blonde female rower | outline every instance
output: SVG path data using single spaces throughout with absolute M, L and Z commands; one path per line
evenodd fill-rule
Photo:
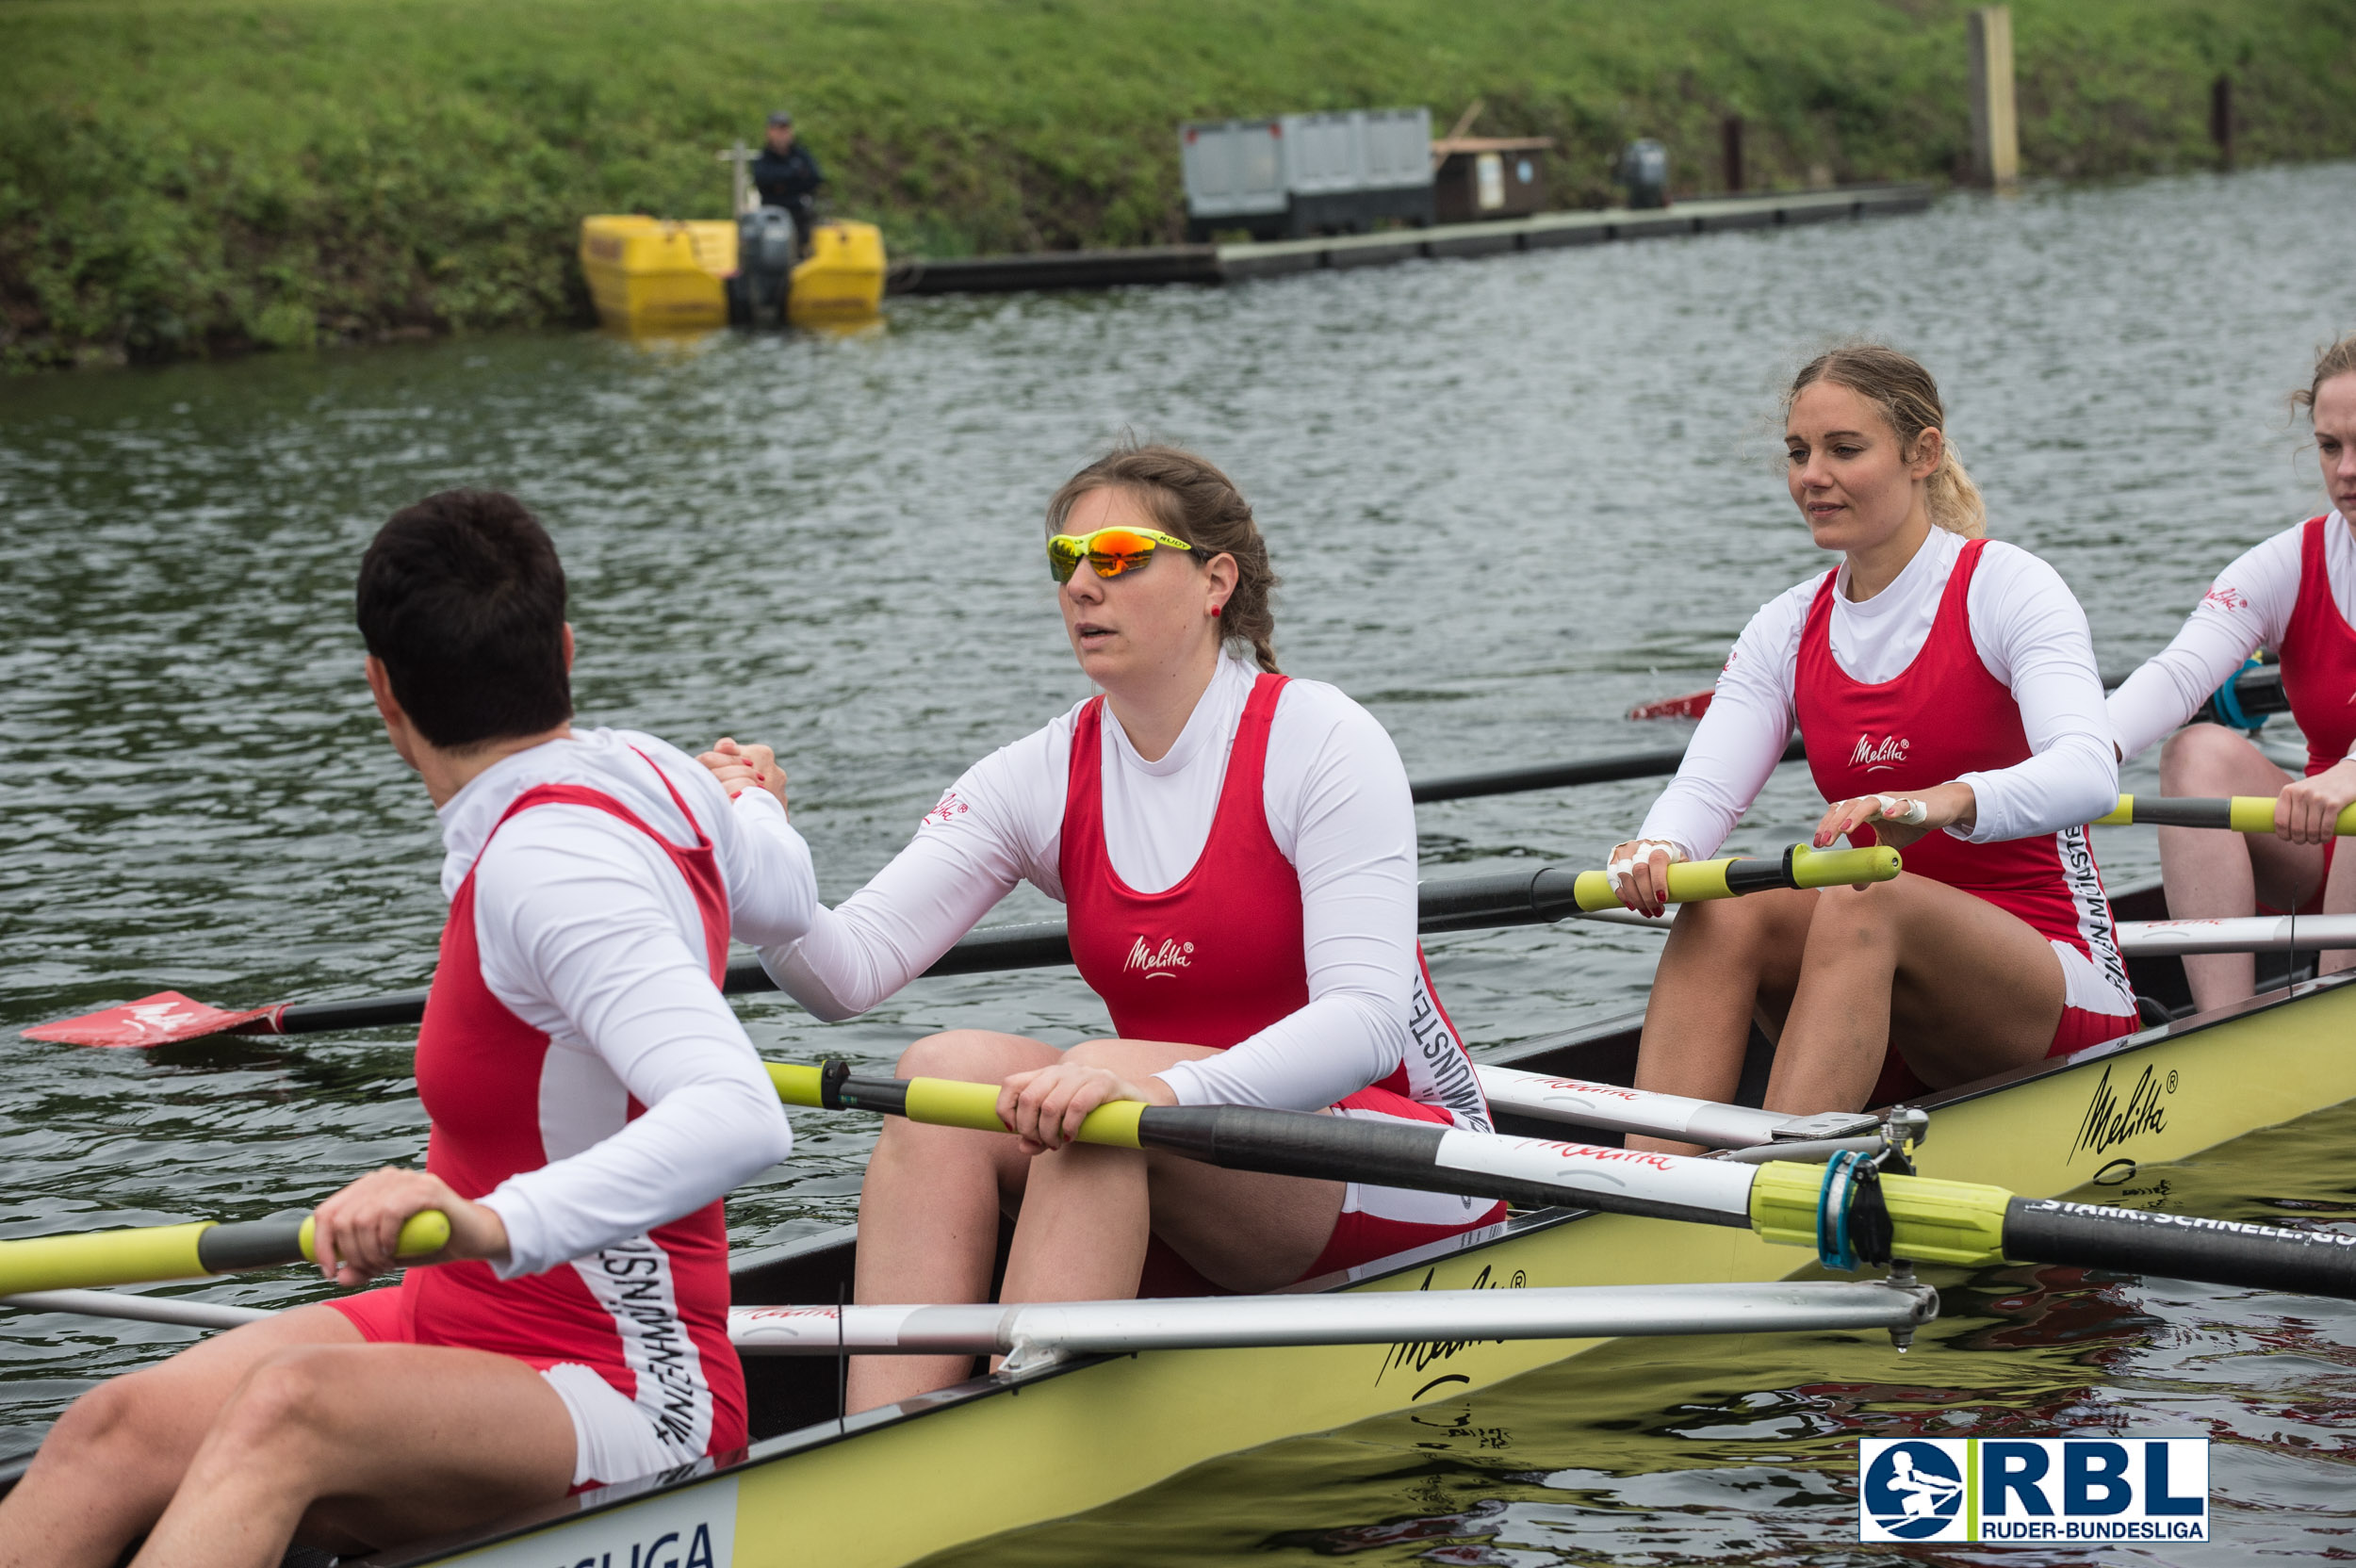
M 2335 860 L 2332 825 L 2356 792 L 2356 335 L 2320 351 L 2308 387 L 2292 395 L 2311 415 L 2324 485 L 2335 510 L 2287 529 L 2244 552 L 2220 574 L 2168 648 L 2135 671 L 2109 700 L 2121 757 L 2131 758 L 2173 730 L 2160 755 L 2161 791 L 2166 795 L 2270 795 L 2276 799 L 2274 837 L 2164 827 L 2157 835 L 2170 914 L 2181 919 L 2252 915 L 2261 906 L 2310 913 L 2356 911 L 2356 868 Z M 2284 693 L 2309 750 L 2303 777 L 2295 780 L 2241 734 L 2213 723 L 2178 728 L 2261 647 L 2280 654 Z M 2204 1010 L 2251 996 L 2255 963 L 2249 954 L 2187 956 L 2184 961 L 2195 1004 Z M 2356 953 L 2333 952 L 2321 956 L 2325 972 L 2356 965 Z
M 1890 842 L 1904 851 L 1906 874 L 1873 888 L 1776 892 L 1681 907 L 1652 988 L 1636 1076 L 1639 1086 L 1720 1100 L 1732 1098 L 1753 1019 L 1778 1043 L 1766 1105 L 1797 1113 L 1856 1108 L 2016 1067 L 2131 1032 L 2137 1024 L 2104 893 L 2083 825 L 2113 807 L 2118 784 L 2101 684 L 2083 611 L 2054 570 L 2029 552 L 1984 538 L 1985 507 L 1946 439 L 1936 383 L 1917 361 L 1885 347 L 1834 349 L 1805 367 L 1785 399 L 1789 488 L 1819 547 L 1842 553 L 1842 564 L 1767 603 L 1741 635 L 1677 776 L 1647 815 L 1639 839 L 1612 850 L 1616 885 L 1628 906 L 1657 914 L 1668 862 L 1713 854 L 1768 777 L 1796 720 L 1826 808 L 1813 841 Z
M 921 973 L 1022 879 L 1065 902 L 1076 967 L 1106 1004 L 1119 1036 L 1061 1050 L 1027 1037 L 967 1029 L 919 1039 L 899 1060 L 900 1074 L 1003 1084 L 998 1111 L 1023 1138 L 887 1119 L 862 1188 L 856 1298 L 863 1303 L 986 1300 L 1002 1212 L 1018 1216 L 1001 1298 L 1019 1302 L 1135 1296 L 1154 1238 L 1216 1287 L 1259 1292 L 1453 1235 L 1502 1217 L 1502 1205 L 1428 1194 L 1222 1170 L 1181 1159 L 1068 1142 L 1088 1111 L 1111 1099 L 1253 1105 L 1489 1127 L 1487 1108 L 1459 1038 L 1432 994 L 1416 944 L 1415 827 L 1405 771 L 1383 727 L 1334 687 L 1275 673 L 1268 556 L 1249 505 L 1225 475 L 1199 457 L 1162 446 L 1121 449 L 1073 476 L 1047 505 L 1045 549 L 1072 650 L 1101 693 L 975 764 L 942 796 L 902 854 L 840 907 L 819 910 L 807 939 L 761 955 L 783 988 L 819 1016 L 836 1020 L 869 1009 Z M 862 1410 L 960 1380 L 966 1358 L 860 1357 L 850 1367 L 849 1406 Z M 782 785 L 771 755 L 727 745 L 705 758 L 730 789 Z

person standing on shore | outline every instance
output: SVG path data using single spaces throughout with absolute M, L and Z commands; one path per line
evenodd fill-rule
M 810 232 L 815 221 L 815 193 L 826 181 L 812 153 L 798 140 L 793 114 L 779 109 L 769 116 L 764 148 L 752 163 L 751 173 L 762 204 L 783 208 L 793 216 L 801 246 L 807 251 Z

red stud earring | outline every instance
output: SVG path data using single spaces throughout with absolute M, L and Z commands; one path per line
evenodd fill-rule
M 1211 610 L 1211 612 L 1215 618 L 1221 616 L 1223 612 L 1223 606 L 1218 605 L 1214 605 Z

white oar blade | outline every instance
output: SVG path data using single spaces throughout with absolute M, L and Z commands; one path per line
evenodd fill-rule
M 1792 1282 L 1320 1294 L 976 1306 L 850 1306 L 839 1317 L 835 1306 L 735 1308 L 730 1313 L 730 1338 L 742 1354 L 942 1353 L 1121 1354 L 1153 1350 L 1512 1339 L 1581 1339 L 1640 1335 L 1907 1330 L 1937 1315 L 1937 1294 L 1922 1284 Z

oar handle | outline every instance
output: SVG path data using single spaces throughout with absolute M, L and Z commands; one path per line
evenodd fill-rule
M 1000 1086 L 929 1078 L 886 1079 L 853 1076 L 844 1062 L 831 1060 L 816 1065 L 765 1063 L 765 1067 L 784 1104 L 819 1108 L 859 1110 L 900 1117 L 921 1123 L 1004 1134 L 1013 1131 L 996 1114 Z M 1077 1141 L 1139 1149 L 1138 1122 L 1147 1106 L 1142 1102 L 1118 1101 L 1100 1105 L 1083 1120 Z
M 310 1262 L 312 1220 L 306 1216 L 222 1224 L 209 1221 L 102 1231 L 0 1241 L 0 1294 L 155 1282 Z M 401 1231 L 399 1250 L 401 1257 L 428 1256 L 448 1245 L 450 1221 L 440 1211 L 426 1211 L 410 1218 Z
M 2122 793 L 2115 809 L 2089 825 L 2100 826 L 2148 825 L 2217 829 L 2250 834 L 2269 834 L 2275 831 L 2277 799 L 2266 796 L 2201 797 L 2139 797 Z M 2356 835 L 2356 804 L 2342 810 L 2334 825 L 2335 836 Z
M 1903 862 L 1898 850 L 1886 846 L 1819 851 L 1805 845 L 1792 845 L 1781 858 L 1730 858 L 1696 862 L 1676 862 L 1668 868 L 1667 903 L 1708 901 L 1763 890 L 1821 888 L 1888 881 L 1899 875 Z M 1579 909 L 1594 911 L 1620 906 L 1606 871 L 1587 871 L 1578 875 L 1575 896 Z

